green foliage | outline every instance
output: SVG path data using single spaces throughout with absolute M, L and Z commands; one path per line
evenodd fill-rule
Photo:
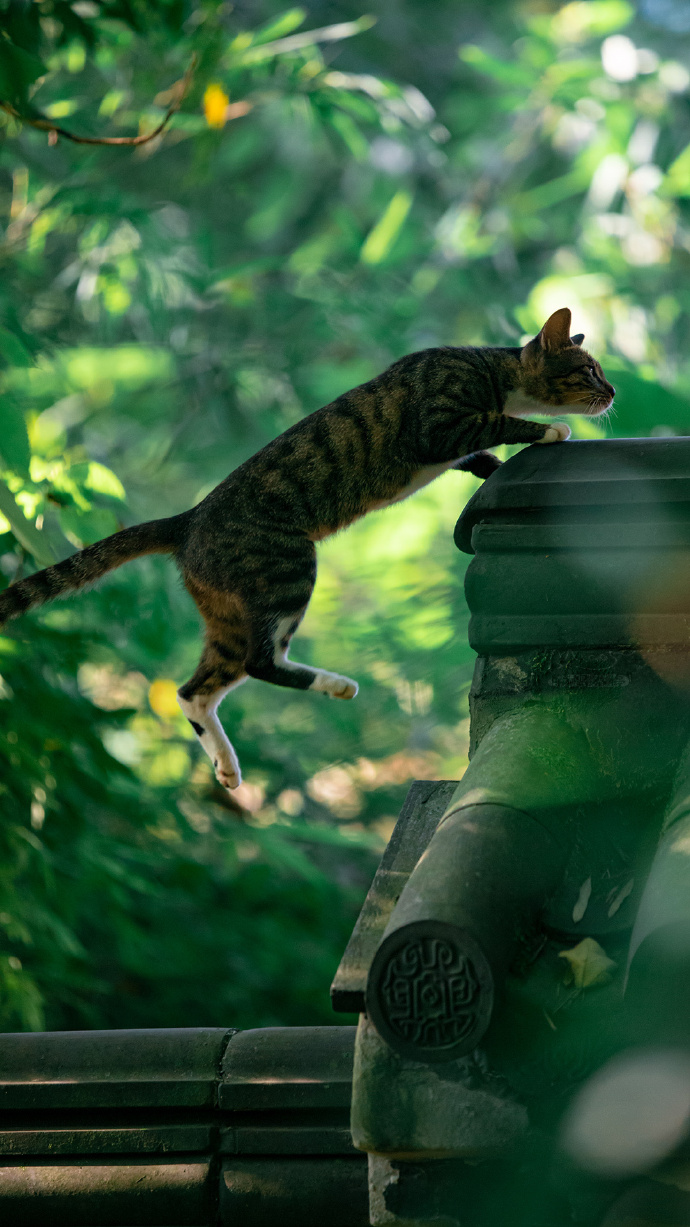
M 688 247 L 688 76 L 670 31 L 650 26 L 623 0 L 532 6 L 405 1 L 406 24 L 391 26 L 382 0 L 377 25 L 348 3 L 294 10 L 268 0 L 235 9 L 212 0 L 150 5 L 142 0 L 0 1 L 0 97 L 26 117 L 45 116 L 82 136 L 134 135 L 158 124 L 194 56 L 194 83 L 165 135 L 136 150 L 58 143 L 4 111 L 0 170 L 0 584 L 131 522 L 184 510 L 278 431 L 411 350 L 435 344 L 516 343 L 564 304 L 619 388 L 618 409 L 605 427 L 579 422 L 579 433 L 670 433 L 690 430 Z M 0 640 L 0 841 L 0 1027 L 38 1027 L 330 1021 L 327 988 L 382 843 L 411 777 L 461 774 L 466 760 L 467 694 L 473 659 L 466 643 L 461 559 L 451 542 L 452 524 L 475 483 L 451 473 L 407 503 L 370 517 L 321 547 L 319 585 L 293 654 L 359 678 L 363 688 L 352 705 L 249 683 L 222 710 L 247 776 L 236 805 L 215 787 L 205 758 L 174 704 L 174 690 L 194 669 L 199 649 L 198 618 L 169 561 L 148 558 L 112 574 L 98 589 L 9 625 Z

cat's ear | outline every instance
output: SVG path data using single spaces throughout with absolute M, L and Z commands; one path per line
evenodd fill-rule
M 573 345 L 577 346 L 581 346 L 585 338 L 585 334 L 581 333 L 575 335 L 570 338 Z
M 542 349 L 548 353 L 555 353 L 570 346 L 571 311 L 565 307 L 556 311 L 551 315 L 542 328 L 538 338 Z

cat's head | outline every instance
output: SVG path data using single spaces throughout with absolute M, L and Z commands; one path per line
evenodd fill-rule
M 582 346 L 583 334 L 570 336 L 571 314 L 569 308 L 561 308 L 551 315 L 537 336 L 523 347 L 521 354 L 520 392 L 526 397 L 543 405 L 542 412 L 577 413 L 595 416 L 607 410 L 612 405 L 615 389 L 607 380 L 600 365 Z

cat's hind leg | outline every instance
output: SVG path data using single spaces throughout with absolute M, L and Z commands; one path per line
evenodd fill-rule
M 217 780 L 225 788 L 234 790 L 241 782 L 241 773 L 237 756 L 218 718 L 217 709 L 220 703 L 230 691 L 246 680 L 247 675 L 243 660 L 227 658 L 233 655 L 220 641 L 208 641 L 198 667 L 193 676 L 178 692 L 178 703 L 212 762 Z
M 358 691 L 358 684 L 351 679 L 338 674 L 297 663 L 289 659 L 288 652 L 290 641 L 302 618 L 306 608 L 302 608 L 298 613 L 257 617 L 252 629 L 250 652 L 246 662 L 246 671 L 251 676 L 281 686 L 323 693 L 333 698 L 348 699 L 354 698 Z
M 290 642 L 306 611 L 316 579 L 316 553 L 313 540 L 294 534 L 286 534 L 280 538 L 275 534 L 265 543 L 262 555 L 264 560 L 262 592 L 244 590 L 243 595 L 247 608 L 249 649 L 246 658 L 246 672 L 252 677 L 277 685 L 295 689 L 312 690 L 337 698 L 352 699 L 358 691 L 357 683 L 346 677 L 291 661 L 288 656 Z

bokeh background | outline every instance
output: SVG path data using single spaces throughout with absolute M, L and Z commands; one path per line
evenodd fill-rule
M 184 510 L 276 433 L 407 352 L 438 344 L 517 344 L 564 304 L 620 392 L 607 424 L 576 423 L 579 435 L 690 434 L 690 7 L 685 0 L 528 0 L 314 0 L 290 11 L 272 0 L 36 0 L 0 0 L 0 162 L 0 586 L 125 524 Z M 195 666 L 200 644 L 197 614 L 169 560 L 145 558 L 113 574 L 96 589 L 7 625 L 0 641 L 0 1029 L 333 1022 L 327 987 L 411 778 L 459 777 L 467 760 L 467 695 L 472 669 L 462 584 L 465 561 L 452 546 L 452 525 L 477 483 L 452 472 L 407 503 L 374 515 L 321 547 L 319 585 L 292 654 L 360 679 L 360 697 L 345 705 L 249 681 L 221 711 L 244 767 L 246 783 L 230 798 L 218 788 L 173 695 Z M 164 135 L 137 150 L 56 143 L 16 117 L 41 115 L 81 135 L 133 135 L 158 123 L 195 55 L 192 88 Z

